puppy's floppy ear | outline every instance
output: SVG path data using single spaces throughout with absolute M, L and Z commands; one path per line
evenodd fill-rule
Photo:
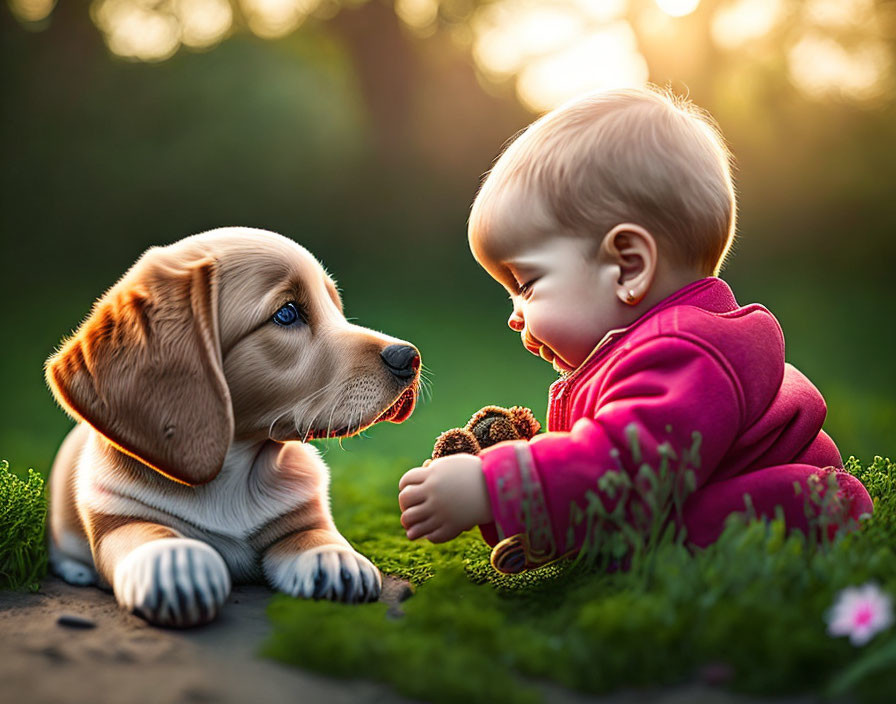
M 195 485 L 213 480 L 220 470 L 233 435 L 234 423 L 230 394 L 223 374 L 218 317 L 218 281 L 216 261 L 200 254 L 189 255 L 169 248 L 150 248 L 94 306 L 88 318 L 46 363 L 46 379 L 60 405 L 76 419 L 86 421 L 122 451 L 177 482 Z

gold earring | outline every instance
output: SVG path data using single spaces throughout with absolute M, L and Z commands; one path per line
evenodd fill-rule
M 625 300 L 628 304 L 634 303 L 635 299 L 635 295 L 633 290 L 629 290 Z

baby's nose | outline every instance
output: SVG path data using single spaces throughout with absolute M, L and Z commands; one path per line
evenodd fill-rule
M 507 322 L 509 327 L 516 332 L 520 332 L 524 329 L 525 325 L 524 319 L 518 309 L 514 308 Z

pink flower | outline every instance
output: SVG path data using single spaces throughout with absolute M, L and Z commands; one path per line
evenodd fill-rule
M 881 590 L 875 583 L 870 582 L 860 587 L 850 587 L 842 590 L 838 595 L 836 602 L 827 615 L 828 633 L 832 636 L 849 636 L 853 645 L 857 646 L 864 645 L 877 633 L 890 627 L 893 623 L 892 601 L 889 595 Z

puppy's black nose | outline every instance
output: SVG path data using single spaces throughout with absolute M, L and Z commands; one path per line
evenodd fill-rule
M 411 378 L 419 366 L 420 359 L 419 354 L 414 347 L 407 345 L 391 345 L 382 350 L 381 356 L 391 373 L 400 378 L 405 379 Z

